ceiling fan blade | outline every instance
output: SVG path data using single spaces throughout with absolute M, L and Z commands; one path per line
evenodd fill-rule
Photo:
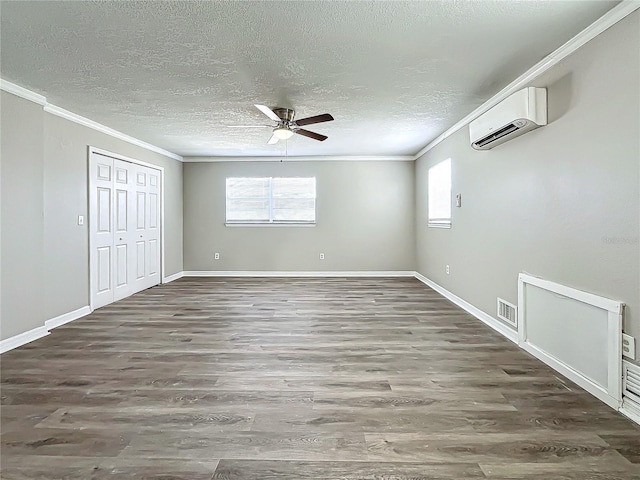
M 229 128 L 273 128 L 273 126 L 265 125 L 227 125 L 224 127 Z
M 272 135 L 268 142 L 266 143 L 270 145 L 278 143 L 279 138 L 275 135 Z
M 295 121 L 296 124 L 300 126 L 331 121 L 335 119 L 329 114 L 324 114 L 305 118 Z
M 295 130 L 295 133 L 320 141 L 324 141 L 329 137 L 320 134 L 303 129 L 299 129 Z
M 260 105 L 256 104 L 255 107 L 259 109 L 262 112 L 268 117 L 273 120 L 280 123 L 281 119 L 268 107 L 263 105 Z

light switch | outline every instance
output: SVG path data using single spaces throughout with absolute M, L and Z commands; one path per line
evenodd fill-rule
M 84 216 L 80 215 L 79 217 L 78 215 L 78 225 L 80 226 L 84 225 Z

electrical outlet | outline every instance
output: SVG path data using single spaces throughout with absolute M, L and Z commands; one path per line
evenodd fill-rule
M 635 352 L 635 338 L 630 335 L 622 333 L 622 338 L 623 336 L 622 343 L 622 355 L 630 359 L 635 360 L 636 357 Z
M 324 253 L 320 253 L 319 255 L 319 259 L 321 260 L 325 260 L 325 255 Z
M 447 275 L 451 274 L 450 273 L 450 266 L 448 265 L 446 265 L 445 270 Z
M 214 253 L 214 258 L 215 260 L 219 260 L 220 258 L 220 254 L 217 252 Z
M 456 207 L 461 207 L 462 205 L 462 199 L 461 194 L 457 194 L 456 197 Z

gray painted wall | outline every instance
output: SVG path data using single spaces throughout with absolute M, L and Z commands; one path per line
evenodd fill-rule
M 639 50 L 640 14 L 636 12 L 593 40 L 531 84 L 548 88 L 550 124 L 488 151 L 478 152 L 470 149 L 468 128 L 463 128 L 420 158 L 416 163 L 417 267 L 418 272 L 496 318 L 496 296 L 517 303 L 517 274 L 525 272 L 586 291 L 623 301 L 627 304 L 625 331 L 640 338 L 640 190 L 639 186 L 640 166 L 640 63 Z M 462 193 L 464 206 L 454 209 L 451 230 L 427 228 L 427 172 L 429 167 L 446 158 L 452 158 L 453 195 Z M 451 265 L 451 275 L 445 275 L 445 264 Z
M 164 167 L 165 171 L 165 276 L 183 271 L 182 260 L 182 163 L 45 112 L 41 106 L 2 91 L 2 219 L 2 314 L 0 338 L 4 339 L 43 325 L 44 321 L 88 305 L 89 301 L 88 240 L 87 222 L 84 226 L 77 226 L 77 215 L 88 216 L 87 181 L 88 145 Z
M 50 286 L 45 290 L 45 307 L 54 316 L 59 315 L 88 304 L 89 278 L 88 255 L 88 231 L 86 226 L 77 226 L 77 215 L 88 216 L 87 157 L 87 146 L 91 146 L 163 167 L 165 175 L 165 276 L 182 271 L 182 163 L 177 161 L 51 114 L 45 113 L 45 239 L 45 255 L 47 259 L 45 271 L 45 283 Z M 62 277 L 66 278 L 65 282 L 55 281 Z
M 260 162 L 184 163 L 184 206 L 185 270 L 316 271 L 383 271 L 414 270 L 414 162 L 335 162 Z M 317 176 L 317 225 L 313 227 L 270 226 L 256 227 L 225 226 L 225 180 L 227 176 Z M 214 261 L 214 252 L 220 252 L 220 260 Z M 325 261 L 319 260 L 319 252 L 325 252 Z
M 43 119 L 41 106 L 2 92 L 0 99 L 2 129 L 0 141 L 0 151 L 2 167 L 1 190 L 1 228 L 2 240 L 1 275 L 2 298 L 1 307 L 0 338 L 7 338 L 43 325 L 44 308 L 42 303 L 43 277 L 43 214 Z

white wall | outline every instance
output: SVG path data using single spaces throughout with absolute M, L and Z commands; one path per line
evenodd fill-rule
M 548 88 L 550 124 L 488 151 L 476 152 L 469 145 L 468 128 L 463 128 L 425 154 L 416 164 L 417 268 L 419 272 L 480 309 L 496 317 L 496 296 L 517 304 L 517 273 L 525 272 L 576 288 L 622 301 L 627 304 L 625 331 L 640 338 L 640 72 L 639 40 L 640 13 L 636 12 L 594 39 L 531 84 Z M 464 206 L 454 209 L 451 230 L 427 228 L 427 172 L 429 167 L 446 158 L 452 158 L 453 195 L 462 193 Z M 445 275 L 445 264 L 451 265 L 451 275 Z
M 0 338 L 5 339 L 43 325 L 44 321 L 89 305 L 88 237 L 87 221 L 84 226 L 77 226 L 78 215 L 88 216 L 87 182 L 88 146 L 93 146 L 163 167 L 165 171 L 165 276 L 182 271 L 182 163 L 46 112 L 42 106 L 3 91 L 0 98 L 2 110 L 2 202 L 1 314 Z
M 414 162 L 377 161 L 373 162 L 325 161 L 281 162 L 264 162 L 184 163 L 184 206 L 185 270 L 260 271 L 384 271 L 414 270 Z M 243 227 L 239 226 L 225 227 L 225 179 L 229 176 L 315 176 L 317 180 L 317 223 L 316 227 L 274 226 Z M 221 254 L 220 260 L 214 261 L 214 251 Z M 324 262 L 319 260 L 320 251 L 326 254 Z

